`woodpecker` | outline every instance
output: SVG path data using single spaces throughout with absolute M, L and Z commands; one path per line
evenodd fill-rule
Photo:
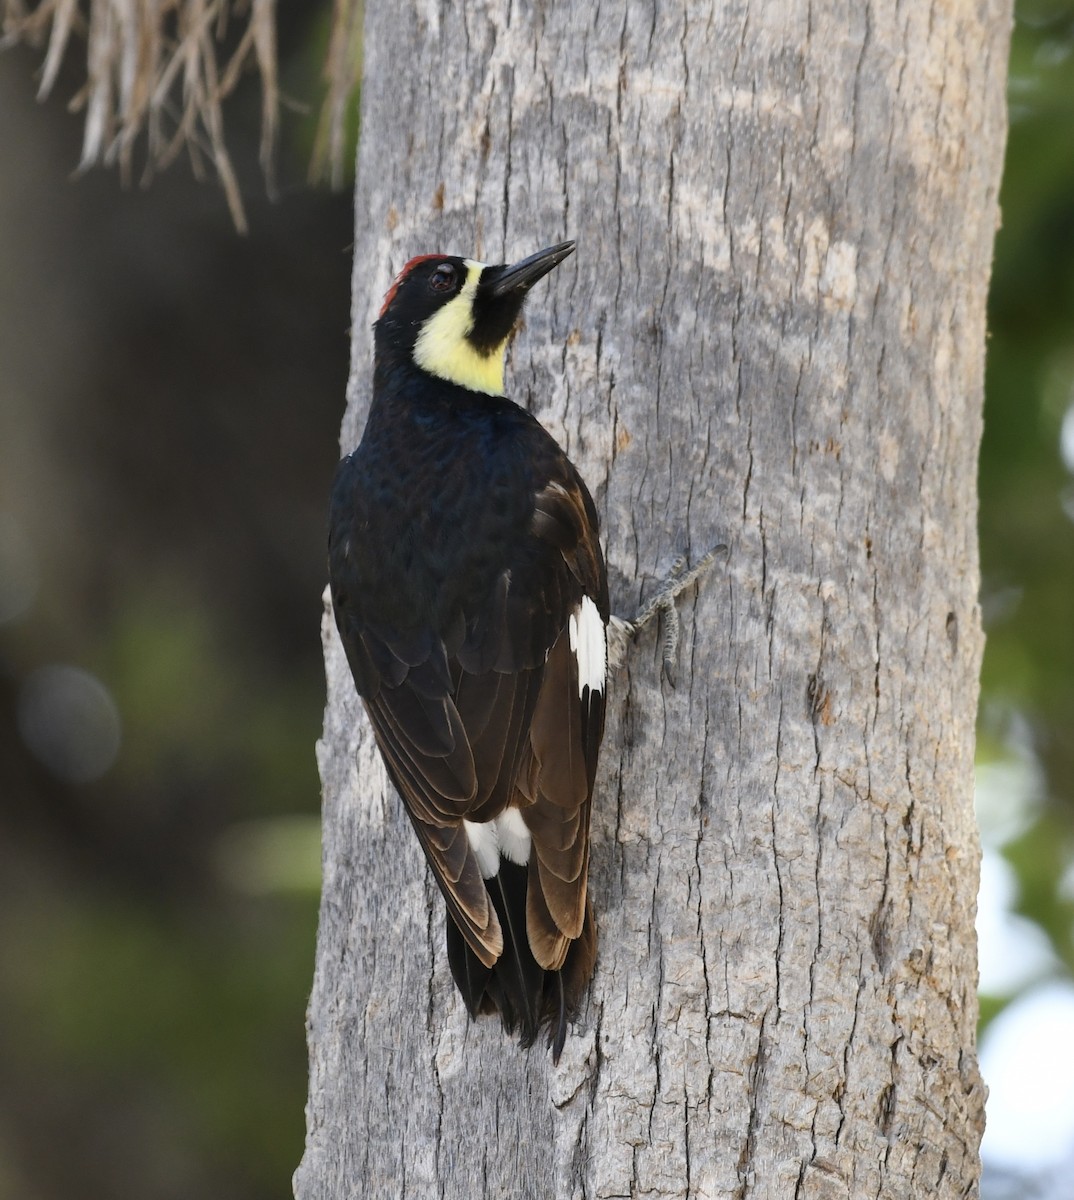
M 604 721 L 608 660 L 609 596 L 594 503 L 577 470 L 538 420 L 504 395 L 504 354 L 530 288 L 575 250 L 568 240 L 508 266 L 437 254 L 413 258 L 391 284 L 376 322 L 372 400 L 361 444 L 339 464 L 331 495 L 329 573 L 336 626 L 389 776 L 400 795 L 446 905 L 449 967 L 471 1017 L 498 1011 L 506 1030 L 530 1047 L 544 1028 L 557 1063 L 593 970 L 597 935 L 587 886 L 591 803 Z

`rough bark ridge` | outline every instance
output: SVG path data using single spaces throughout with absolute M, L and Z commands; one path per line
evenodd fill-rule
M 540 1048 L 525 1054 L 490 1021 L 469 1025 L 445 968 L 443 912 L 397 798 L 388 790 L 333 632 L 325 635 L 330 699 L 320 760 L 325 789 L 324 897 L 310 1016 L 311 1075 L 307 1152 L 295 1178 L 297 1197 L 960 1197 L 975 1193 L 983 1098 L 974 1055 L 976 838 L 971 805 L 974 719 L 980 651 L 974 481 L 981 412 L 985 301 L 1003 143 L 1009 0 L 655 4 L 427 3 L 369 5 L 355 240 L 354 363 L 342 444 L 357 442 L 368 396 L 371 322 L 391 274 L 413 253 L 441 249 L 499 261 L 572 236 L 580 249 L 535 295 L 508 368 L 509 394 L 529 404 L 580 466 L 602 509 L 615 609 L 629 614 L 676 555 L 728 542 L 730 557 L 685 605 L 677 691 L 660 684 L 658 640 L 644 636 L 613 689 L 596 803 L 592 881 L 602 948 L 584 1027 L 572 1033 L 558 1071 Z

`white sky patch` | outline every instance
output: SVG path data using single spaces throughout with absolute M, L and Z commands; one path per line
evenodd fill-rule
M 1062 421 L 1060 435 L 1060 450 L 1063 462 L 1069 472 L 1074 473 L 1074 403 L 1067 410 Z
M 1055 972 L 1059 965 L 1046 934 L 1037 924 L 1011 911 L 1019 893 L 1014 869 L 994 850 L 985 848 L 982 860 L 980 889 L 978 899 L 977 928 L 979 943 L 979 988 L 984 995 L 1011 996 L 1032 982 Z
M 1011 756 L 990 762 L 978 762 L 975 771 L 975 808 L 983 843 L 986 847 L 999 848 L 1023 833 L 1035 819 L 1040 809 L 1044 788 L 1041 769 L 1030 749 L 1015 744 Z
M 1037 817 L 1046 785 L 1033 748 L 1031 730 L 1013 713 L 1006 734 L 1005 757 L 977 765 L 975 799 L 983 849 L 977 920 L 981 993 L 1004 997 L 1030 987 L 991 1022 L 981 1041 L 981 1070 L 989 1089 L 986 1130 L 981 1150 L 987 1165 L 1029 1174 L 1042 1185 L 1033 1195 L 1066 1196 L 1061 1184 L 1050 1190 L 1043 1183 L 1052 1174 L 1065 1184 L 1074 1160 L 1074 980 L 1054 978 L 1062 969 L 1042 928 L 1012 910 L 1018 898 L 1018 877 L 998 849 L 1020 835 Z
M 568 621 L 569 646 L 577 658 L 579 696 L 587 686 L 593 691 L 604 691 L 607 670 L 607 643 L 605 625 L 595 604 L 588 596 L 583 596 L 581 603 L 575 613 L 571 614 Z
M 980 1058 L 982 1073 L 990 1091 L 987 1107 L 988 1119 L 981 1152 L 985 1159 L 996 1164 L 1038 1168 L 1060 1162 L 1069 1155 L 1074 1139 L 1074 983 L 1065 980 L 1042 984 L 1012 1004 L 991 1023 L 982 1040 Z

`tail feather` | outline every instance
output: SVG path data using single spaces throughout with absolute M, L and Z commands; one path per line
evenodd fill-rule
M 517 1032 L 523 1046 L 533 1045 L 543 1026 L 547 1028 L 553 1062 L 558 1062 L 566 1040 L 566 1025 L 576 1018 L 596 957 L 596 935 L 592 905 L 588 905 L 581 935 L 572 941 L 563 965 L 558 971 L 547 971 L 535 959 L 526 934 L 526 911 L 527 869 L 501 858 L 498 874 L 485 881 L 504 936 L 504 951 L 490 968 L 485 966 L 469 947 L 452 919 L 448 917 L 448 959 L 455 982 L 472 1019 L 484 1013 L 498 1012 L 507 1032 Z
M 485 881 L 498 917 L 504 930 L 504 951 L 491 970 L 487 991 L 510 1033 L 518 1028 L 522 1044 L 527 1047 L 536 1039 L 542 1019 L 542 1002 L 545 973 L 533 956 L 526 932 L 526 895 L 528 874 L 526 869 L 502 858 L 497 875 Z
M 449 916 L 447 924 L 448 957 L 452 975 L 472 1018 L 497 1010 L 508 1033 L 518 1032 L 524 1048 L 534 1044 L 542 1028 L 546 1027 L 554 1062 L 558 1061 L 564 1047 L 568 1022 L 575 1019 L 595 962 L 596 935 L 591 904 L 587 904 L 585 920 L 580 936 L 572 942 L 563 965 L 559 970 L 545 970 L 534 958 L 526 932 L 527 868 L 501 859 L 499 873 L 486 881 L 503 932 L 504 951 L 493 967 L 485 967 L 471 950 Z
M 479 1015 L 496 1011 L 486 991 L 493 968 L 484 965 L 467 944 L 458 926 L 449 913 L 446 923 L 448 960 L 454 981 L 463 998 L 471 1018 L 476 1019 Z

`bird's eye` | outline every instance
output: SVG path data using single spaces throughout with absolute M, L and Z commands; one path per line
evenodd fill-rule
M 456 270 L 452 265 L 445 263 L 437 267 L 430 279 L 430 287 L 435 291 L 441 292 L 450 290 L 454 287 L 456 278 Z

